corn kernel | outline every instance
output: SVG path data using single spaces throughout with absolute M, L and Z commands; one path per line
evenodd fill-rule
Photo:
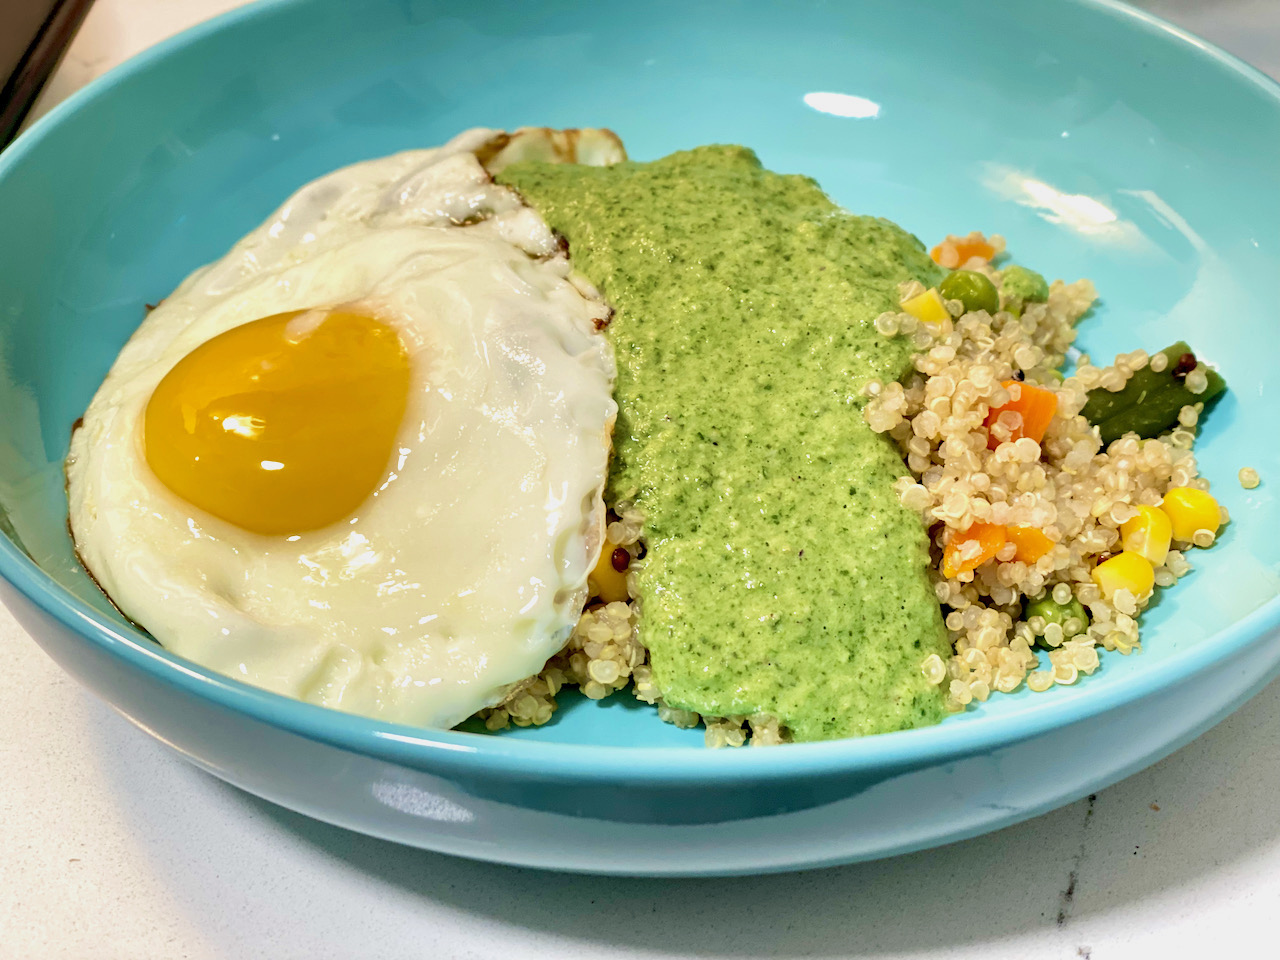
M 900 303 L 902 310 L 923 322 L 936 324 L 948 319 L 950 315 L 937 289 L 931 288 Z
M 595 568 L 589 575 L 588 580 L 590 595 L 608 603 L 619 601 L 626 601 L 630 598 L 626 580 L 627 576 L 626 571 L 618 571 L 613 564 L 613 555 L 618 546 L 606 539 L 602 546 L 601 553 Z
M 1169 517 L 1173 539 L 1185 542 L 1192 541 L 1196 531 L 1204 529 L 1216 533 L 1221 525 L 1221 510 L 1216 500 L 1207 492 L 1190 487 L 1177 487 L 1167 492 L 1161 505 L 1162 511 Z
M 1136 506 L 1138 513 L 1122 524 L 1120 531 L 1124 551 L 1137 553 L 1146 559 L 1154 566 L 1163 565 L 1169 549 L 1172 535 L 1172 527 L 1169 517 L 1161 509 L 1145 505 Z
M 1138 598 L 1144 598 L 1150 595 L 1154 586 L 1154 569 L 1150 561 L 1138 553 L 1125 551 L 1097 565 L 1092 572 L 1093 579 L 1102 592 L 1105 599 L 1111 601 L 1119 589 L 1126 589 Z

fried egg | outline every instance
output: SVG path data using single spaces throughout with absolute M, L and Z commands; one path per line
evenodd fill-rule
M 75 431 L 67 464 L 70 524 L 80 559 L 120 610 L 175 653 L 256 686 L 338 709 L 423 726 L 450 727 L 499 699 L 510 685 L 535 673 L 560 649 L 580 615 L 601 545 L 615 365 L 601 328 L 609 310 L 592 288 L 576 279 L 551 230 L 514 193 L 494 183 L 482 164 L 530 150 L 569 159 L 562 138 L 475 130 L 438 149 L 408 152 L 343 168 L 306 186 L 219 261 L 196 272 L 149 314 L 117 359 Z M 585 160 L 623 159 L 617 140 L 596 134 Z

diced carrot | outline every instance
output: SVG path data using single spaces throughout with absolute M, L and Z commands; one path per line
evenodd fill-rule
M 931 252 L 931 258 L 940 265 L 952 268 L 962 266 L 973 257 L 980 257 L 989 261 L 996 256 L 995 247 L 984 239 L 980 234 L 972 234 L 966 237 L 948 236 L 944 242 L 934 247 Z M 955 261 L 950 263 L 943 261 L 948 259 L 946 253 L 948 247 L 955 251 L 956 257 Z
M 960 263 L 963 264 L 973 257 L 980 257 L 986 260 L 991 260 L 996 254 L 995 248 L 984 239 L 966 239 L 956 243 L 956 249 L 960 259 Z
M 965 531 L 954 536 L 944 549 L 942 573 L 951 579 L 960 573 L 973 570 L 994 556 L 1007 541 L 1007 530 L 1003 525 L 980 522 L 975 522 Z
M 1012 430 L 1009 440 L 1014 441 L 1026 436 L 1040 443 L 1057 409 L 1057 397 L 1051 390 L 1014 380 L 1003 381 L 1003 386 L 1012 392 L 1017 388 L 1018 398 L 999 407 L 991 408 L 984 423 L 988 430 L 988 449 L 995 450 L 1002 441 L 989 431 L 1002 413 L 1010 412 L 1018 413 L 1022 419 L 1021 425 Z
M 1006 531 L 1007 540 L 1015 544 L 1016 550 L 1014 559 L 1027 563 L 1034 563 L 1050 551 L 1054 547 L 1054 542 L 1040 530 L 1031 526 L 1009 526 Z

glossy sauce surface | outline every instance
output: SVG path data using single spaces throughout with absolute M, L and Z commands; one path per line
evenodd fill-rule
M 769 173 L 746 148 L 714 145 L 657 160 L 598 168 L 521 164 L 500 175 L 568 239 L 572 264 L 599 287 L 617 311 L 608 330 L 618 361 L 619 418 L 610 481 L 612 501 L 632 499 L 644 510 L 649 551 L 638 576 L 642 597 L 641 638 L 650 650 L 655 681 L 668 703 L 708 715 L 773 714 L 801 741 L 880 732 L 935 722 L 942 717 L 942 697 L 921 677 L 920 664 L 929 653 L 948 653 L 938 606 L 925 574 L 928 554 L 920 519 L 900 506 L 891 485 L 906 470 L 894 446 L 864 425 L 860 390 L 869 379 L 895 379 L 906 370 L 911 346 L 875 332 L 873 318 L 896 303 L 897 283 L 910 277 L 933 281 L 938 272 L 917 240 L 887 220 L 850 215 L 836 207 L 810 178 Z

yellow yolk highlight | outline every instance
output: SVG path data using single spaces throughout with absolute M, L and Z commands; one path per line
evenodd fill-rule
M 155 474 L 171 491 L 204 511 L 247 530 L 264 535 L 291 534 L 324 527 L 348 516 L 376 490 L 386 474 L 408 398 L 411 365 L 403 342 L 393 327 L 371 316 L 342 310 L 303 311 L 274 315 L 233 328 L 200 345 L 173 367 L 153 392 L 144 415 L 145 458 Z

